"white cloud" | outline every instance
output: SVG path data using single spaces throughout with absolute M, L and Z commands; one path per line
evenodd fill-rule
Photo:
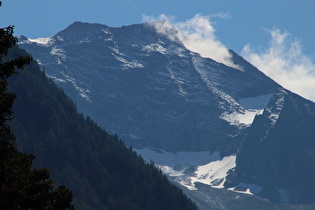
M 213 24 L 210 20 L 210 16 L 202 16 L 198 14 L 192 18 L 184 22 L 175 22 L 173 17 L 162 15 L 157 19 L 152 18 L 148 17 L 144 17 L 144 21 L 151 23 L 156 29 L 160 33 L 167 35 L 170 39 L 174 40 L 178 40 L 182 42 L 186 48 L 194 52 L 199 53 L 203 57 L 210 58 L 216 61 L 232 67 L 240 69 L 240 67 L 234 64 L 231 60 L 231 55 L 228 50 L 217 38 L 215 34 L 215 30 Z M 216 15 L 227 18 L 228 14 L 224 13 L 220 13 Z M 158 22 L 155 21 L 158 20 Z
M 226 12 L 221 12 L 214 14 L 210 15 L 211 18 L 217 18 L 226 19 L 230 19 L 231 17 L 230 11 Z
M 170 16 L 167 16 L 163 14 L 158 17 L 160 18 L 155 18 L 147 16 L 143 16 L 143 21 L 146 22 L 151 25 L 155 28 L 157 32 L 169 36 L 167 37 L 174 41 L 176 40 L 181 41 L 179 36 L 179 32 L 178 29 L 175 28 L 174 24 L 171 23 L 174 22 L 174 17 Z
M 284 87 L 310 100 L 315 101 L 315 65 L 310 58 L 303 54 L 300 41 L 287 32 L 282 32 L 278 29 L 268 30 L 272 38 L 267 49 L 261 49 L 257 52 L 255 52 L 248 43 L 242 50 L 242 56 L 267 75 Z

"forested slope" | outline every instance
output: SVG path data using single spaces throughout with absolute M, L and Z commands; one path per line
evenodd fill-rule
M 14 119 L 12 123 L 13 129 L 16 135 L 18 147 L 24 152 L 33 153 L 37 156 L 35 163 L 37 167 L 46 167 L 50 169 L 52 176 L 57 183 L 66 185 L 74 193 L 75 207 L 79 209 L 196 209 L 195 205 L 176 187 L 172 185 L 162 173 L 151 164 L 147 164 L 130 148 L 128 149 L 118 137 L 109 134 L 99 127 L 89 118 L 77 113 L 75 105 L 39 68 L 37 63 L 33 63 L 24 69 L 20 74 L 13 77 L 10 81 L 10 91 L 18 95 L 14 108 Z

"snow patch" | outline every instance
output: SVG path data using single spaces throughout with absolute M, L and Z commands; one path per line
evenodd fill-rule
M 59 41 L 64 41 L 64 39 L 62 37 L 58 36 L 54 36 L 55 39 Z
M 158 164 L 158 166 L 163 172 L 164 173 L 170 176 L 175 177 L 179 176 L 183 176 L 185 175 L 184 172 L 185 170 L 184 169 L 180 170 L 176 170 L 171 167 L 167 166 L 159 166 Z
M 149 53 L 154 52 L 158 52 L 164 55 L 167 54 L 180 56 L 178 57 L 187 57 L 184 53 L 187 51 L 184 48 L 180 47 L 177 46 L 172 44 L 167 48 L 163 47 L 160 43 L 164 44 L 162 41 L 159 41 L 159 43 L 152 43 L 152 44 L 144 46 L 141 50 Z
M 224 185 L 228 171 L 231 169 L 236 167 L 236 155 L 230 155 L 232 156 L 227 156 L 225 157 L 221 160 L 214 161 L 202 166 L 198 166 L 195 172 L 194 171 L 194 176 L 190 177 L 191 182 L 193 186 L 188 186 L 190 187 L 194 187 L 194 183 L 198 182 L 209 185 L 216 188 L 224 188 Z
M 173 69 L 172 66 L 166 66 L 166 68 L 170 74 L 171 77 L 175 82 L 178 88 L 179 93 L 182 97 L 183 96 L 187 95 L 187 93 L 184 89 L 183 87 L 185 84 L 184 80 L 186 79 L 181 79 L 180 77 L 176 76 L 176 72 L 174 71 L 177 71 Z
M 270 125 L 272 126 L 268 126 L 268 128 L 263 138 L 261 138 L 261 141 L 265 140 L 265 139 L 269 133 L 270 129 L 271 129 L 275 126 L 278 119 L 283 108 L 285 101 L 285 95 L 287 95 L 287 93 L 286 91 L 282 89 L 271 98 L 272 103 L 265 108 L 263 112 L 266 117 L 270 120 Z
M 88 95 L 89 93 L 90 95 L 90 91 L 88 90 L 86 90 L 78 85 L 75 79 L 69 75 L 65 74 L 67 73 L 62 72 L 63 75 L 66 79 L 66 81 L 70 82 L 73 86 L 79 93 L 79 95 L 87 101 L 89 102 L 93 102 L 92 101 Z
M 181 48 L 177 47 L 179 48 L 177 48 L 174 50 L 175 54 L 176 54 L 180 57 L 188 57 L 183 53 L 185 53 L 185 49 Z
M 102 29 L 102 32 L 106 34 L 110 34 L 112 33 L 108 30 L 110 29 Z
M 64 80 L 51 75 L 46 74 L 48 78 L 52 79 L 53 80 L 57 83 L 63 83 L 67 82 Z
M 109 47 L 110 49 L 114 51 L 114 53 L 118 54 L 116 55 L 124 56 L 124 54 L 120 52 L 118 48 Z
M 115 48 L 111 47 L 109 48 L 113 51 L 112 55 L 116 58 L 115 59 L 123 64 L 122 65 L 122 66 L 124 70 L 131 68 L 144 68 L 144 66 L 142 64 L 135 60 L 131 61 L 129 61 L 121 56 L 124 56 L 125 58 L 125 55 L 119 51 L 118 47 L 115 43 L 116 47 Z
M 279 113 L 276 114 L 272 113 L 269 115 L 269 119 L 270 119 L 272 123 L 270 123 L 274 126 L 275 125 L 277 120 L 279 117 Z
M 158 167 L 162 170 L 162 172 L 174 178 L 175 181 L 191 190 L 196 190 L 195 183 L 203 183 L 212 187 L 217 188 L 223 188 L 224 183 L 226 179 L 227 173 L 228 171 L 236 166 L 235 159 L 236 161 L 236 156 L 234 155 L 224 157 L 221 159 L 219 151 L 211 153 L 209 151 L 193 152 L 180 152 L 174 153 L 168 152 L 161 150 L 154 150 L 147 148 L 144 149 L 135 149 L 136 152 L 141 155 L 144 159 L 148 161 L 153 160 Z
M 89 37 L 87 37 L 79 41 L 80 44 L 92 42 L 91 41 Z
M 158 52 L 164 55 L 167 54 L 167 49 L 162 46 L 161 45 L 157 43 L 154 43 L 143 47 L 142 50 L 143 51 L 145 51 L 149 53 L 154 52 Z
M 185 54 L 186 51 L 187 50 L 182 47 L 178 47 L 177 45 L 171 44 L 168 48 L 168 52 L 173 55 L 176 55 L 180 57 L 187 57 Z
M 266 113 L 270 115 L 268 117 L 271 121 L 271 123 L 273 127 L 276 123 L 278 119 L 282 109 L 284 105 L 284 100 L 285 102 L 284 96 L 282 96 L 278 98 L 275 103 L 275 107 L 269 108 L 267 107 L 265 110 Z
M 131 61 L 129 61 L 121 57 L 114 54 L 113 54 L 116 60 L 120 61 L 122 64 L 124 70 L 131 68 L 144 68 L 144 66 L 142 64 L 135 60 Z
M 113 42 L 113 37 L 109 37 L 111 38 L 105 38 L 104 41 L 108 41 Z
M 262 191 L 263 187 L 253 184 L 241 183 L 235 187 L 227 189 L 229 190 L 240 193 L 248 194 L 251 195 L 260 193 Z
M 35 39 L 28 39 L 29 41 L 40 45 L 47 46 L 51 46 L 52 42 L 53 42 L 51 38 L 37 38 Z
M 59 48 L 53 48 L 50 53 L 51 54 L 57 56 L 59 58 L 61 58 L 56 60 L 58 61 L 58 64 L 61 64 L 61 62 L 60 59 L 63 60 L 67 60 L 66 59 L 65 51 L 63 49 Z
M 242 113 L 238 112 L 228 113 L 225 111 L 220 117 L 220 119 L 222 119 L 226 121 L 231 125 L 239 126 L 243 125 L 247 126 L 251 125 L 256 115 L 258 115 L 262 114 L 263 110 L 264 109 L 259 110 L 249 109 L 251 110 L 246 110 L 243 112 Z

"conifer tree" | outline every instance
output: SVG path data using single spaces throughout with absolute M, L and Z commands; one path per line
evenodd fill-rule
M 31 154 L 25 154 L 19 151 L 18 150 L 15 144 L 15 138 L 10 126 L 10 122 L 12 118 L 12 108 L 15 98 L 15 94 L 7 92 L 8 78 L 15 74 L 17 68 L 22 68 L 31 62 L 32 58 L 29 56 L 21 56 L 11 59 L 8 57 L 9 49 L 16 45 L 17 40 L 13 35 L 13 26 L 8 26 L 10 27 L 0 29 L 0 209 L 74 209 L 72 202 L 72 192 L 68 190 L 65 186 L 60 186 L 56 189 L 55 189 L 48 169 L 32 169 L 32 162 L 35 156 Z

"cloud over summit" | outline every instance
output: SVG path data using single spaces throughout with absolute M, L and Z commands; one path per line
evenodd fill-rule
M 180 40 L 184 45 L 188 49 L 194 52 L 198 53 L 203 57 L 210 58 L 216 61 L 235 68 L 240 68 L 231 61 L 231 55 L 228 50 L 217 38 L 215 34 L 215 30 L 213 24 L 210 20 L 210 16 L 202 16 L 198 14 L 192 18 L 186 21 L 182 22 L 175 22 L 173 17 L 162 15 L 157 19 L 155 19 L 148 17 L 144 17 L 145 22 L 151 22 L 158 32 L 167 35 L 170 39 L 175 40 Z M 174 28 L 176 29 L 176 33 L 167 33 Z M 223 17 L 223 13 L 219 15 Z M 156 20 L 160 20 L 157 23 Z

